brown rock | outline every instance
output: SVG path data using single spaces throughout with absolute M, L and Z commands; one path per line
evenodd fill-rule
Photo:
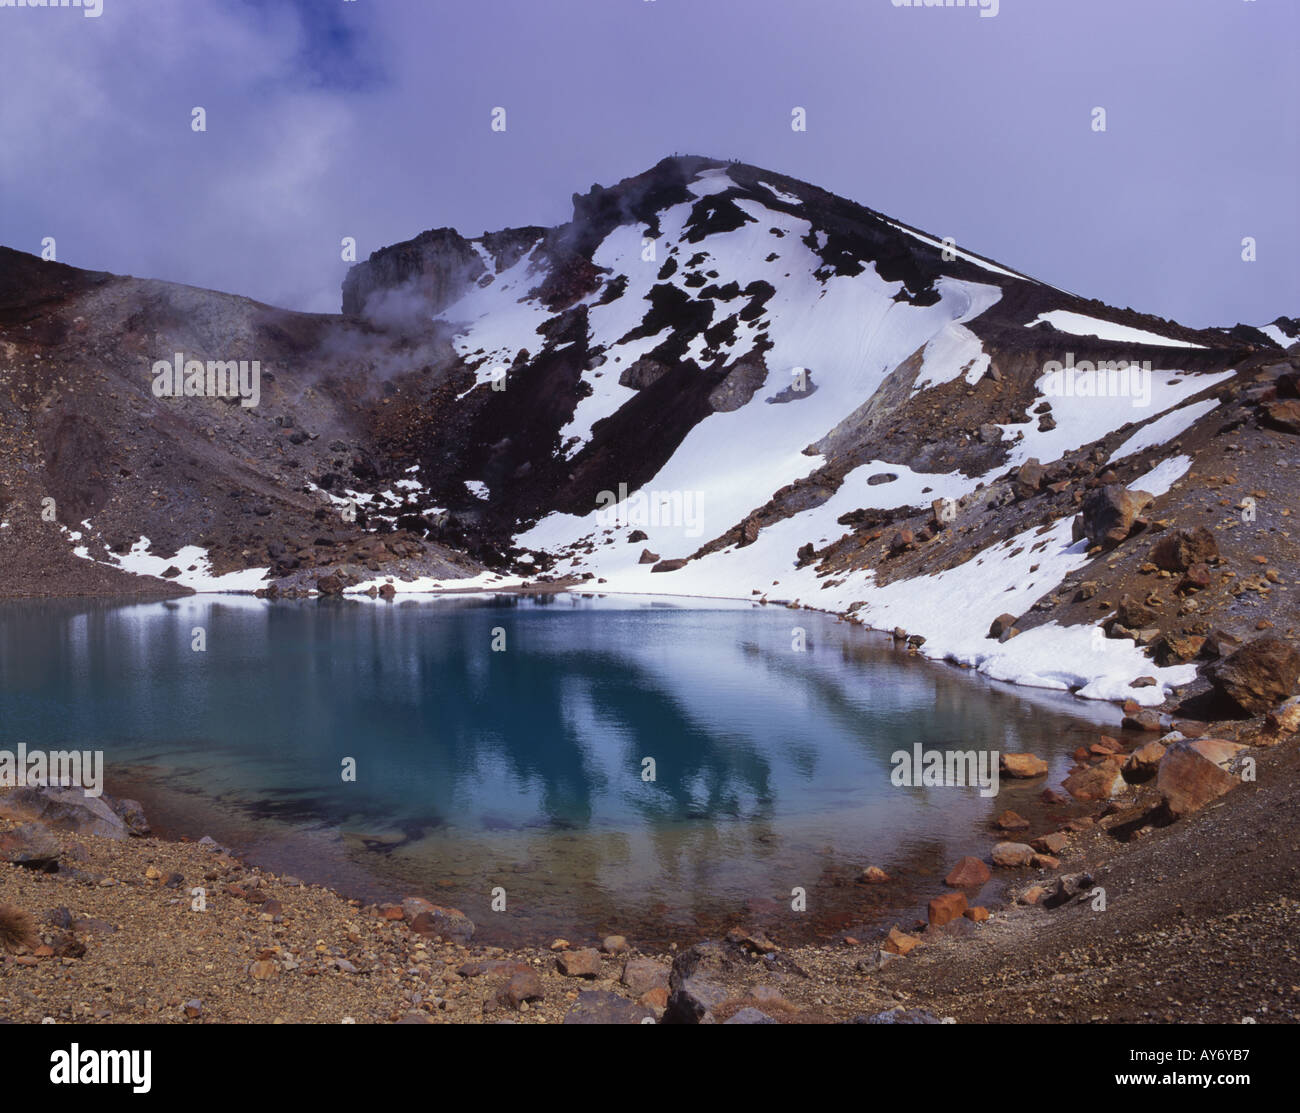
M 669 997 L 669 990 L 667 986 L 658 986 L 647 991 L 639 997 L 639 1003 L 656 1011 L 664 1010 L 667 1006 Z
M 686 559 L 672 559 L 660 561 L 651 568 L 651 573 L 665 573 L 678 570 L 686 566 L 688 562 Z
M 1043 835 L 1033 840 L 1031 846 L 1036 850 L 1045 854 L 1058 855 L 1068 843 L 1068 837 L 1066 833 L 1058 831 Z
M 496 997 L 499 1004 L 517 1011 L 524 1002 L 540 999 L 543 995 L 541 980 L 536 971 L 529 969 L 514 974 L 505 985 L 498 990 Z
M 961 917 L 967 907 L 967 901 L 965 895 L 960 892 L 942 894 L 930 900 L 928 904 L 928 920 L 930 924 L 939 927 Z
M 1174 633 L 1170 632 L 1163 635 L 1155 647 L 1156 662 L 1164 667 L 1193 660 L 1201 654 L 1207 640 L 1204 636 Z
M 1293 697 L 1270 711 L 1266 717 L 1266 726 L 1271 732 L 1288 734 L 1300 731 L 1300 697 Z
M 1119 768 L 1111 762 L 1104 762 L 1072 772 L 1065 780 L 1064 787 L 1075 798 L 1081 800 L 1108 800 L 1124 788 L 1124 781 Z
M 977 923 L 987 921 L 990 916 L 988 909 L 982 906 L 973 906 L 966 909 L 963 915 L 968 919 Z
M 656 989 L 664 989 L 664 1003 L 666 1005 L 670 971 L 668 965 L 648 957 L 635 956 L 627 958 L 620 980 L 631 992 L 643 1000 L 645 995 Z
M 995 618 L 991 624 L 989 632 L 987 636 L 994 639 L 1000 638 L 1005 631 L 1014 627 L 1016 622 L 1016 616 L 1012 615 L 1008 613 L 1004 613 Z
M 1012 810 L 1007 809 L 994 820 L 994 825 L 997 829 L 1005 831 L 1020 830 L 1026 829 L 1030 826 L 1029 821 Z
M 1081 526 L 1083 534 L 1091 544 L 1112 547 L 1124 541 L 1130 534 L 1140 513 L 1153 499 L 1152 495 L 1143 491 L 1132 491 L 1120 484 L 1111 484 L 1091 491 L 1084 496 L 1081 506 Z
M 412 931 L 423 935 L 438 936 L 453 942 L 464 944 L 469 942 L 476 927 L 467 915 L 457 909 L 433 905 L 423 899 L 410 897 L 402 900 L 402 908 Z
M 1264 423 L 1275 429 L 1292 434 L 1300 434 L 1300 401 L 1293 399 L 1281 399 L 1264 404 Z
M 889 875 L 882 869 L 876 866 L 870 866 L 862 874 L 860 880 L 869 884 L 878 884 L 888 882 L 890 879 Z
M 922 943 L 918 937 L 900 931 L 896 925 L 890 931 L 888 935 L 881 945 L 881 949 L 887 953 L 905 956 Z
M 1030 754 L 1002 754 L 1000 760 L 1001 769 L 1005 774 L 1014 778 L 1031 778 L 1044 775 L 1048 772 L 1048 763 L 1042 759 Z
M 1002 842 L 995 845 L 992 851 L 992 858 L 994 865 L 1005 868 L 1015 868 L 1029 865 L 1034 856 L 1034 852 L 1031 847 L 1022 843 Z
M 1169 746 L 1158 767 L 1156 785 L 1169 812 L 1175 816 L 1187 815 L 1228 792 L 1239 783 L 1239 778 L 1233 770 L 1234 758 L 1247 747 L 1222 740 L 1199 739 L 1192 741 L 1181 741 Z
M 595 948 L 583 948 L 576 950 L 561 952 L 557 957 L 557 967 L 560 973 L 569 977 L 595 978 L 601 974 L 601 965 L 599 953 Z
M 1129 783 L 1142 783 L 1154 777 L 1166 749 L 1163 743 L 1153 740 L 1145 744 L 1130 754 L 1123 768 L 1123 776 Z
M 945 884 L 955 888 L 974 888 L 984 885 L 991 877 L 991 872 L 988 866 L 980 859 L 972 856 L 966 856 L 959 861 L 945 878 Z
M 1300 675 L 1300 652 L 1277 637 L 1270 635 L 1258 638 L 1239 649 L 1215 668 L 1211 677 L 1214 687 L 1250 715 L 1262 714 L 1294 694 Z
M 1148 560 L 1162 570 L 1172 572 L 1184 572 L 1194 564 L 1201 563 L 1206 564 L 1218 561 L 1219 553 L 1216 540 L 1209 530 L 1202 526 L 1189 531 L 1183 530 L 1167 533 L 1150 550 Z

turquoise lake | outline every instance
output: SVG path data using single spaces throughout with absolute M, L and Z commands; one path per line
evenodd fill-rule
M 585 938 L 615 930 L 651 943 L 694 937 L 744 919 L 788 937 L 823 937 L 916 910 L 957 857 L 988 852 L 990 818 L 1009 806 L 1034 819 L 1043 782 L 1006 782 L 992 799 L 972 787 L 901 788 L 891 783 L 891 753 L 914 746 L 1037 753 L 1053 762 L 1053 782 L 1114 709 L 996 684 L 901 652 L 889 639 L 825 615 L 756 605 L 623 597 L 499 595 L 279 602 L 213 595 L 150 603 L 69 600 L 0 602 L 0 745 L 104 750 L 108 792 L 140 798 L 159 832 L 174 836 L 212 835 L 258 864 L 372 900 L 414 894 L 464 909 L 487 939 Z M 896 876 L 892 885 L 864 886 L 856 878 L 874 863 Z M 196 626 L 203 628 L 204 651 L 193 650 Z

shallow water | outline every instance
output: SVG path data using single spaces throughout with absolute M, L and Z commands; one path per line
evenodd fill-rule
M 1042 783 L 1004 782 L 993 799 L 973 787 L 898 787 L 891 783 L 891 753 L 913 747 L 1039 753 L 1062 774 L 1069 754 L 1112 710 L 1007 687 L 901 653 L 887 639 L 814 612 L 736 604 L 560 595 L 426 598 L 390 604 L 365 600 L 278 602 L 214 596 L 141 604 L 49 600 L 0 603 L 0 747 L 94 748 L 106 753 L 108 788 L 143 799 L 156 826 L 169 834 L 212 835 L 262 864 L 369 898 L 415 893 L 464 909 L 488 939 L 584 938 L 613 929 L 650 943 L 685 938 L 746 917 L 790 937 L 824 936 L 914 908 L 958 856 L 989 849 L 988 819 L 1008 806 L 1037 820 Z M 899 880 L 891 886 L 862 886 L 855 879 L 868 864 L 880 864 Z M 206 650 L 192 650 L 195 627 L 205 630 Z M 342 779 L 348 758 L 356 760 L 356 781 Z M 791 908 L 802 888 L 807 911 Z

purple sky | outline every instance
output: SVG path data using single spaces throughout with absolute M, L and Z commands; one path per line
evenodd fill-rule
M 568 218 L 571 194 L 641 171 L 673 151 L 738 158 L 818 184 L 1065 289 L 1200 325 L 1259 323 L 1300 313 L 1300 80 L 1295 63 L 1300 17 L 1297 0 L 1001 0 L 995 19 L 971 9 L 900 9 L 883 0 L 104 0 L 99 19 L 71 9 L 0 8 L 0 243 L 38 253 L 42 237 L 55 236 L 61 262 L 233 291 L 294 308 L 338 311 L 342 236 L 356 236 L 360 256 L 431 227 L 451 225 L 466 233 Z M 192 106 L 207 108 L 208 132 L 190 130 Z M 1242 237 L 1258 239 L 1258 262 L 1241 262 Z M 792 107 L 807 108 L 808 132 L 790 130 Z M 508 109 L 506 133 L 489 129 L 494 106 Z M 1108 131 L 1091 130 L 1093 106 L 1108 109 Z

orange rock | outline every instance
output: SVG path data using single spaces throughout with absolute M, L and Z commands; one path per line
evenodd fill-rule
M 1223 740 L 1202 739 L 1175 743 L 1168 748 L 1158 767 L 1156 785 L 1170 813 L 1177 816 L 1189 814 L 1229 791 L 1239 783 L 1239 777 L 1232 769 L 1235 757 L 1248 747 Z
M 641 1004 L 654 1009 L 664 1009 L 667 1005 L 669 994 L 668 989 L 664 987 L 655 987 L 645 992 L 638 1000 Z
M 937 927 L 942 926 L 961 917 L 967 907 L 967 901 L 964 893 L 956 892 L 941 895 L 930 900 L 928 906 L 928 919 L 930 924 Z
M 1068 837 L 1065 832 L 1057 831 L 1038 837 L 1031 842 L 1031 846 L 1040 853 L 1056 855 L 1068 844 Z
M 1126 786 L 1119 768 L 1111 762 L 1102 763 L 1073 772 L 1064 782 L 1065 789 L 1078 800 L 1108 800 Z
M 979 887 L 986 883 L 991 877 L 991 870 L 981 859 L 971 856 L 967 856 L 960 860 L 945 878 L 945 884 L 955 888 Z
M 881 949 L 889 953 L 899 955 L 904 957 L 921 944 L 921 940 L 915 936 L 904 933 L 895 925 L 890 931 L 887 937 L 881 944 Z
M 973 906 L 966 909 L 963 914 L 966 918 L 978 923 L 989 920 L 990 914 L 987 908 L 982 906 Z
M 1001 769 L 1006 775 L 1016 778 L 1029 778 L 1044 775 L 1048 772 L 1048 763 L 1042 759 L 1030 754 L 1002 754 L 1000 760 Z

